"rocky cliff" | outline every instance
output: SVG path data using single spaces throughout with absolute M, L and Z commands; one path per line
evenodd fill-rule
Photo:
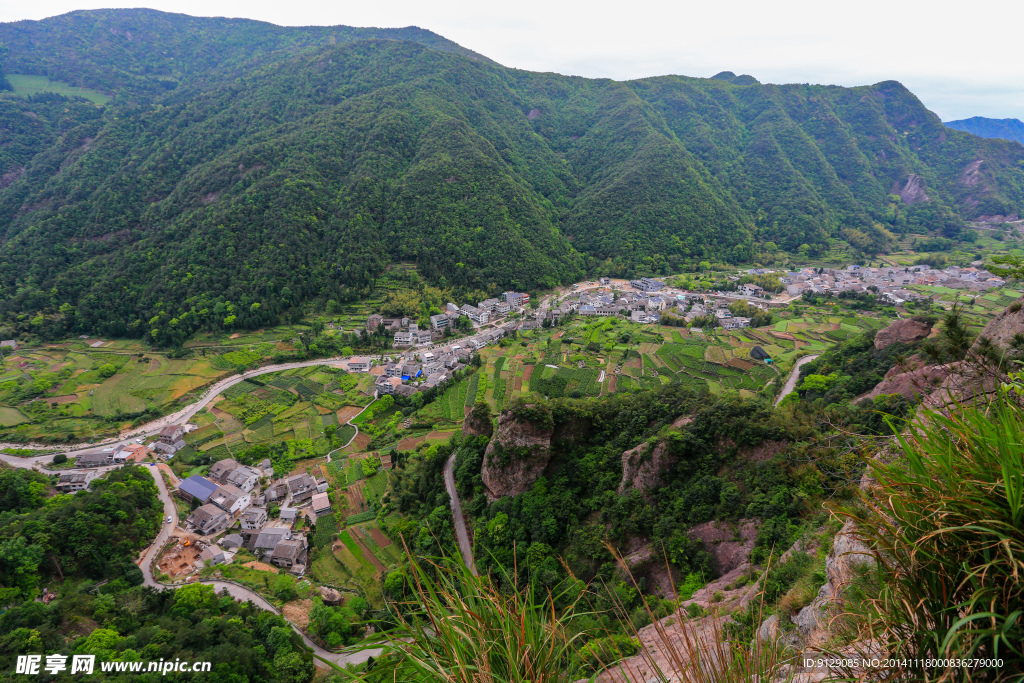
M 882 350 L 895 343 L 912 343 L 926 338 L 930 335 L 932 328 L 932 323 L 919 320 L 915 318 L 909 318 L 896 321 L 877 333 L 874 342 L 875 349 Z
M 497 427 L 485 452 L 481 474 L 488 498 L 493 501 L 506 496 L 514 496 L 529 489 L 543 473 L 551 457 L 551 441 L 554 430 L 549 415 L 531 414 L 532 406 L 525 406 L 526 410 L 517 413 L 512 410 L 503 411 L 499 417 Z
M 465 419 L 462 432 L 464 436 L 485 436 L 489 438 L 493 435 L 494 427 L 489 413 L 475 408 Z
M 915 357 L 903 364 L 892 367 L 886 374 L 881 382 L 863 397 L 871 400 L 882 395 L 898 394 L 909 400 L 916 400 L 929 395 L 938 388 L 951 372 L 951 364 L 935 365 L 924 365 L 920 358 Z
M 991 343 L 1000 348 L 1005 349 L 1010 347 L 1016 335 L 1024 333 L 1024 307 L 1019 300 L 1009 306 L 989 321 L 978 336 L 975 346 L 977 348 L 981 339 L 988 339 Z
M 663 485 L 662 474 L 670 468 L 676 462 L 676 458 L 671 455 L 666 443 L 660 442 L 653 447 L 645 442 L 630 450 L 624 452 L 622 456 L 622 463 L 623 475 L 617 490 L 617 494 L 622 494 L 628 489 L 636 489 L 642 492 L 646 500 L 650 501 L 651 491 Z

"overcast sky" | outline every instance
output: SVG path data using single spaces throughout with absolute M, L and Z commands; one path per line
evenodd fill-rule
M 1024 63 L 1017 35 L 1024 15 L 1024 2 L 984 0 L 959 5 L 958 13 L 946 12 L 940 3 L 870 0 L 838 3 L 819 0 L 758 0 L 654 2 L 650 0 L 571 2 L 560 0 L 533 2 L 445 0 L 344 0 L 332 3 L 307 0 L 148 0 L 144 7 L 195 15 L 245 17 L 286 25 L 419 26 L 431 30 L 507 66 L 565 74 L 622 79 L 669 74 L 707 77 L 724 70 L 751 74 L 763 82 L 784 83 L 805 82 L 854 86 L 892 79 L 901 81 L 944 120 L 981 116 L 1024 119 Z M 77 9 L 139 6 L 138 2 L 114 0 L 37 0 L 31 3 L 0 0 L 0 20 L 39 19 Z

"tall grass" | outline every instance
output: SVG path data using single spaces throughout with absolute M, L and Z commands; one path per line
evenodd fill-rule
M 579 630 L 580 622 L 600 623 L 589 603 L 586 585 L 573 579 L 564 584 L 570 587 L 562 594 L 541 593 L 531 584 L 516 590 L 521 583 L 516 575 L 476 576 L 459 561 L 440 560 L 410 562 L 411 599 L 397 606 L 396 627 L 384 635 L 386 654 L 356 678 L 365 681 L 411 681 L 425 683 L 566 683 L 579 680 L 612 682 L 737 683 L 755 681 L 784 683 L 791 678 L 784 667 L 788 662 L 777 641 L 734 642 L 727 632 L 728 617 L 721 613 L 690 621 L 684 609 L 679 611 L 672 622 L 660 621 L 645 598 L 643 606 L 652 625 L 643 639 L 623 604 L 614 604 L 612 631 L 601 627 Z M 625 576 L 636 586 L 626 564 L 616 555 Z M 624 658 L 636 655 L 627 665 Z
M 402 605 L 396 614 L 397 626 L 385 635 L 387 654 L 362 676 L 362 680 L 462 683 L 565 683 L 575 680 L 573 661 L 585 635 L 569 631 L 566 624 L 576 615 L 579 598 L 568 595 L 540 595 L 533 586 L 504 593 L 490 576 L 476 576 L 459 560 L 413 561 L 409 564 L 414 599 Z M 514 572 L 505 580 L 512 586 L 518 585 Z M 556 603 L 568 605 L 557 610 Z
M 1024 420 L 1024 409 L 1002 394 L 990 403 L 956 407 L 949 415 L 926 413 L 898 438 L 898 457 L 889 463 L 874 462 L 871 473 L 877 485 L 863 492 L 863 510 L 848 513 L 857 523 L 859 538 L 870 548 L 878 564 L 878 582 L 850 621 L 858 626 L 857 639 L 871 649 L 870 656 L 887 655 L 912 660 L 905 668 L 868 672 L 877 679 L 935 681 L 996 681 L 1024 679 Z M 1001 658 L 1002 667 L 971 668 L 930 665 L 920 659 Z

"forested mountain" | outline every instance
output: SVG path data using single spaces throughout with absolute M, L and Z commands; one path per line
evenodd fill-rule
M 44 21 L 0 25 L 4 73 L 45 76 L 114 96 L 105 107 L 51 95 L 0 94 L 0 324 L 14 333 L 64 334 L 81 332 L 148 337 L 162 344 L 179 343 L 197 329 L 272 324 L 310 300 L 349 300 L 364 294 L 390 261 L 409 261 L 436 284 L 462 293 L 541 288 L 594 272 L 625 275 L 667 273 L 692 259 L 749 260 L 766 241 L 786 250 L 820 254 L 836 236 L 871 254 L 886 249 L 894 232 L 957 232 L 968 217 L 1024 213 L 1024 151 L 1017 145 L 952 131 L 895 81 L 857 88 L 764 85 L 726 72 L 711 80 L 669 76 L 624 82 L 510 70 L 421 29 L 281 28 L 250 21 L 194 18 L 143 10 L 80 11 Z
M 1024 123 L 1018 119 L 994 119 L 983 117 L 972 117 L 967 119 L 946 122 L 945 125 L 950 128 L 971 133 L 984 138 L 995 138 L 1018 142 L 1024 145 Z

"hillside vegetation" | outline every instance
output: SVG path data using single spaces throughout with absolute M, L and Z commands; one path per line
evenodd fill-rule
M 967 218 L 1021 214 L 1024 201 L 1024 147 L 949 130 L 904 87 L 892 81 L 858 88 L 762 85 L 749 78 L 703 79 L 672 76 L 620 82 L 509 70 L 422 29 L 285 28 L 239 20 L 193 18 L 144 10 L 107 10 L 0 26 L 4 73 L 42 77 L 112 96 L 107 106 L 54 94 L 0 94 L 0 126 L 7 144 L 0 149 L 0 314 L 11 331 L 55 336 L 86 331 L 176 344 L 200 329 L 256 328 L 290 318 L 304 302 L 358 299 L 392 261 L 413 262 L 434 284 L 460 292 L 541 289 L 595 272 L 617 275 L 670 273 L 695 259 L 747 262 L 764 246 L 812 256 L 825 253 L 834 237 L 869 255 L 886 250 L 900 233 L 957 235 Z

